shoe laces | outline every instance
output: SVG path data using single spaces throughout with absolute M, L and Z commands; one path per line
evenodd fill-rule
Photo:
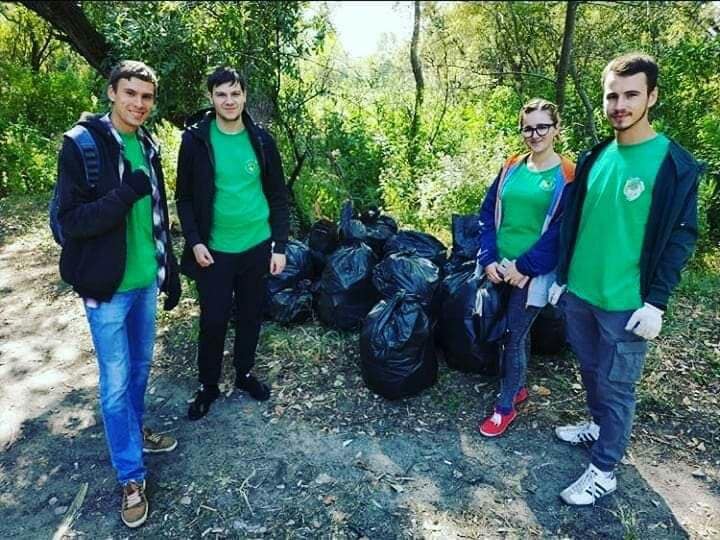
M 125 487 L 125 509 L 133 507 L 142 503 L 142 486 L 134 482 L 129 482 Z
M 144 431 L 145 440 L 148 441 L 153 444 L 160 444 L 162 440 L 162 436 L 161 435 L 150 430 L 146 428 Z
M 592 468 L 588 468 L 578 480 L 569 487 L 569 491 L 574 494 L 580 494 L 588 491 L 588 488 L 594 504 L 595 500 L 595 491 L 594 487 L 597 474 Z

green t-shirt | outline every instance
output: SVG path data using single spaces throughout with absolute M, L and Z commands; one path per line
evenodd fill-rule
M 531 171 L 523 161 L 516 169 L 507 180 L 500 195 L 502 204 L 502 220 L 497 233 L 497 249 L 500 257 L 512 260 L 516 259 L 530 249 L 540 237 L 548 209 L 552 201 L 559 165 L 540 172 Z
M 576 244 L 569 268 L 568 290 L 595 306 L 608 311 L 635 310 L 643 305 L 640 293 L 640 259 L 656 176 L 669 148 L 669 139 L 661 134 L 646 141 L 630 145 L 621 145 L 614 141 L 608 145 L 598 157 L 588 176 L 587 192 L 583 205 Z
M 210 138 L 215 165 L 215 182 L 216 192 L 213 209 L 213 219 L 209 242 L 209 247 L 219 252 L 238 253 L 247 250 L 270 238 L 269 207 L 263 191 L 258 161 L 246 130 L 233 134 L 224 133 L 219 130 L 214 119 L 210 128 Z
M 152 224 L 152 206 L 151 195 L 147 195 L 134 203 L 126 219 L 126 242 L 127 246 L 125 271 L 118 290 L 120 292 L 146 287 L 152 284 L 157 274 L 158 270 Z M 142 169 L 149 174 L 148 164 L 140 142 L 135 133 L 130 134 L 120 133 L 124 146 L 124 158 L 128 160 L 134 170 Z

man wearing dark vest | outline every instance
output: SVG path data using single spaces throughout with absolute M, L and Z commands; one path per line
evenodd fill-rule
M 580 157 L 566 207 L 561 233 L 557 283 L 550 288 L 549 301 L 554 304 L 559 301 L 565 315 L 568 339 L 578 359 L 592 421 L 556 428 L 557 437 L 568 443 L 593 443 L 589 465 L 580 478 L 561 493 L 561 498 L 570 505 L 588 505 L 616 490 L 617 482 L 614 471 L 629 443 L 636 403 L 635 388 L 641 376 L 649 342 L 659 335 L 668 301 L 694 248 L 697 238 L 697 201 L 700 166 L 687 151 L 663 134 L 654 132 L 647 115 L 657 100 L 658 65 L 646 54 L 631 53 L 612 60 L 602 73 L 604 111 L 614 130 L 615 137 L 598 145 Z
M 176 449 L 175 438 L 150 431 L 143 425 L 144 397 L 154 348 L 157 290 L 167 293 L 164 308 L 168 310 L 176 307 L 180 296 L 180 281 L 170 242 L 164 180 L 156 144 L 142 126 L 153 108 L 157 92 L 157 79 L 153 70 L 141 62 L 123 61 L 111 71 L 107 89 L 112 111 L 108 114 L 87 116 L 75 128 L 87 130 L 92 138 L 98 158 L 97 182 L 89 183 L 83 154 L 70 136 L 65 136 L 59 159 L 58 196 L 58 220 L 64 239 L 60 262 L 61 277 L 82 297 L 98 361 L 100 402 L 110 457 L 123 491 L 121 519 L 129 527 L 138 527 L 146 520 L 149 506 L 145 493 L 145 470 L 142 453 L 161 453 Z
M 251 374 L 261 325 L 268 270 L 273 275 L 281 273 L 286 265 L 285 251 L 289 229 L 288 198 L 280 156 L 275 142 L 267 131 L 255 124 L 245 109 L 247 93 L 245 81 L 235 69 L 220 67 L 208 77 L 207 85 L 213 107 L 198 112 L 187 121 L 179 152 L 176 203 L 185 241 L 181 264 L 182 272 L 196 281 L 201 311 L 197 357 L 200 387 L 188 411 L 190 420 L 200 419 L 207 414 L 211 405 L 218 397 L 225 338 L 234 298 L 236 307 L 234 352 L 235 386 L 258 400 L 268 400 L 271 389 Z

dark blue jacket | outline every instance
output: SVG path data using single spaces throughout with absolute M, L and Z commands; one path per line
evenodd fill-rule
M 698 188 L 702 167 L 685 149 L 672 140 L 668 152 L 659 169 L 653 191 L 640 262 L 640 291 L 642 300 L 665 310 L 671 293 L 680 281 L 682 271 L 693 251 L 698 237 Z M 568 270 L 573 254 L 587 188 L 588 177 L 594 163 L 603 150 L 613 139 L 608 139 L 583 154 L 578 163 L 576 179 L 568 193 L 568 198 L 560 234 L 560 256 L 557 273 L 557 282 L 562 285 L 567 283 Z

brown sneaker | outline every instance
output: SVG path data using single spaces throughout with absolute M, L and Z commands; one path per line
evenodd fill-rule
M 148 428 L 143 427 L 143 453 L 162 453 L 169 452 L 175 449 L 178 444 L 176 439 L 168 435 L 154 432 Z
M 124 524 L 130 528 L 136 528 L 143 524 L 146 520 L 148 515 L 149 507 L 148 501 L 145 494 L 145 482 L 143 479 L 142 484 L 132 480 L 123 486 L 123 491 L 121 517 Z

